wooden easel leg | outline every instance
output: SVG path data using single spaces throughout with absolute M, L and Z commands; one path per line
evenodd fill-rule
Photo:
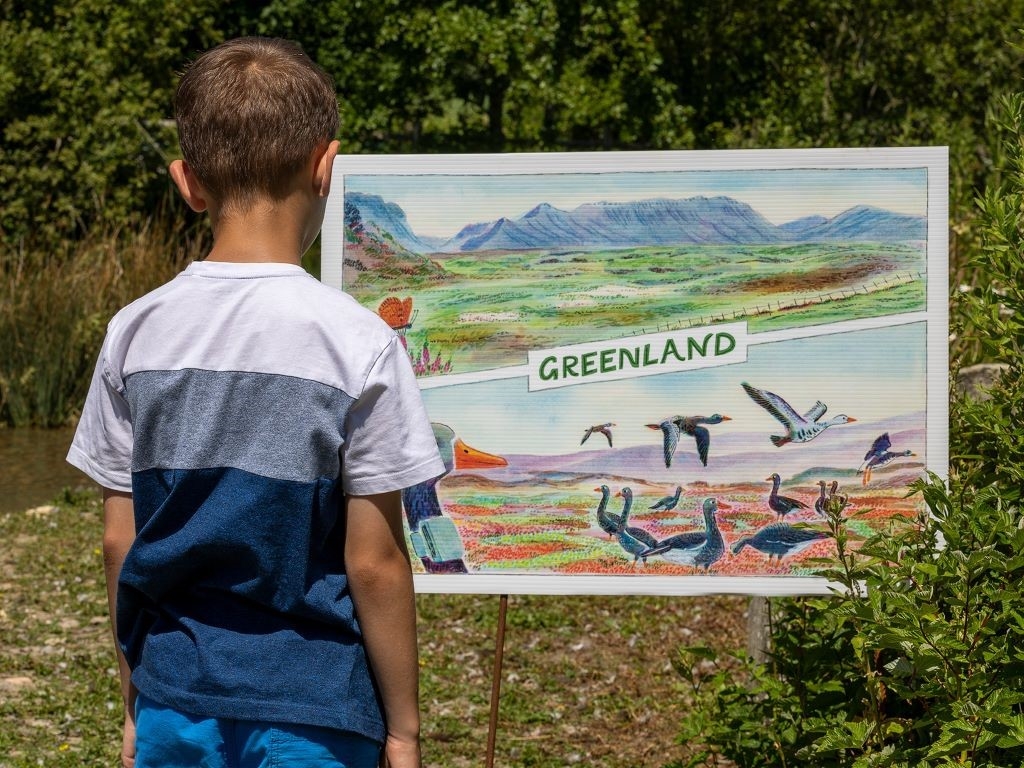
M 486 768 L 493 768 L 496 740 L 497 721 L 498 717 L 505 633 L 508 601 L 508 595 L 502 594 L 500 600 L 494 666 L 493 671 L 486 759 Z
M 767 662 L 769 654 L 770 635 L 769 631 L 768 598 L 764 596 L 756 595 L 750 598 L 748 610 L 748 643 L 747 648 L 748 656 L 760 665 Z

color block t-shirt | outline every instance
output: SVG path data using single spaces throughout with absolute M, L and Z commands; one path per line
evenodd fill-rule
M 345 494 L 365 495 L 403 489 L 445 472 L 406 352 L 388 325 L 343 293 L 323 285 L 295 265 L 195 262 L 173 280 L 123 309 L 110 323 L 68 460 L 103 486 L 132 493 L 137 537 L 122 567 L 117 606 L 118 638 L 140 690 L 153 700 L 186 712 L 207 716 L 303 723 L 348 730 L 382 741 L 385 730 L 344 571 L 342 509 Z

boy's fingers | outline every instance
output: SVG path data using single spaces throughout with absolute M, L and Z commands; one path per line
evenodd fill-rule
M 121 760 L 122 768 L 134 768 L 135 764 L 136 748 L 136 736 L 134 718 L 127 710 L 123 729 L 121 755 Z

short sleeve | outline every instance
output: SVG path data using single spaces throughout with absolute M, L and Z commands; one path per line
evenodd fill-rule
M 95 369 L 80 420 L 67 457 L 68 462 L 82 471 L 102 486 L 119 491 L 131 492 L 131 467 L 133 436 L 130 410 L 122 392 L 112 382 L 113 377 L 107 369 L 105 344 Z
M 396 336 L 389 343 L 372 366 L 360 396 L 350 409 L 346 424 L 346 436 L 342 451 L 342 487 L 347 494 L 366 495 L 403 489 L 441 475 L 445 470 L 410 362 Z

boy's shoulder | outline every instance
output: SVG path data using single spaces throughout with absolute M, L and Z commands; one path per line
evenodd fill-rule
M 195 262 L 173 279 L 121 309 L 109 323 L 103 352 L 118 377 L 141 370 L 192 368 L 259 371 L 309 377 L 351 393 L 397 336 L 384 320 L 338 288 L 325 285 L 297 265 L 211 262 Z
M 253 281 L 260 281 L 264 300 L 276 303 L 283 311 L 300 316 L 307 316 L 331 324 L 363 323 L 378 330 L 387 332 L 391 330 L 380 316 L 360 304 L 345 291 L 322 283 L 299 266 L 276 263 L 235 263 L 198 261 L 192 263 L 171 279 L 121 308 L 111 320 L 110 328 L 133 323 L 152 314 L 155 308 L 186 313 L 193 302 L 201 304 L 215 297 L 230 303 L 244 294 L 250 294 Z

